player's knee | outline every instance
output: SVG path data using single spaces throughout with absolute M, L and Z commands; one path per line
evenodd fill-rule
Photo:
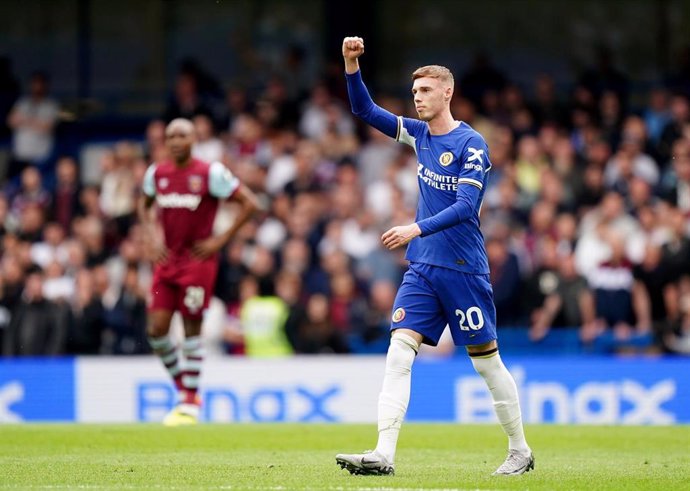
M 416 354 L 419 349 L 419 343 L 411 336 L 397 330 L 393 332 L 391 339 L 391 347 L 394 343 L 396 344 L 411 348 Z
M 164 336 L 168 334 L 169 326 L 160 321 L 156 322 L 157 321 L 150 321 L 147 326 L 147 336 L 155 338 Z
M 386 370 L 400 373 L 409 373 L 413 362 L 419 348 L 418 343 L 410 336 L 402 333 L 394 332 L 390 344 L 386 360 Z

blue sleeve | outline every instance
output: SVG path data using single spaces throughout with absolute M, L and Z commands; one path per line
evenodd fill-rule
M 460 170 L 458 177 L 458 187 L 455 203 L 433 216 L 418 222 L 423 237 L 444 230 L 472 217 L 477 207 L 491 164 L 489 159 L 488 148 L 483 138 L 478 135 L 469 139 L 459 159 Z
M 458 189 L 456 202 L 435 215 L 420 221 L 417 223 L 420 228 L 422 237 L 436 233 L 456 225 L 470 218 L 473 214 L 481 191 L 478 187 L 469 185 L 459 185 Z
M 488 148 L 483 138 L 477 134 L 468 140 L 458 160 L 460 166 L 460 170 L 458 178 L 459 188 L 467 184 L 483 189 L 487 173 L 491 167 Z
M 397 117 L 374 103 L 362 79 L 360 70 L 352 74 L 346 74 L 346 78 L 349 97 L 353 114 L 359 117 L 372 126 L 390 137 L 397 139 L 399 126 L 399 121 Z

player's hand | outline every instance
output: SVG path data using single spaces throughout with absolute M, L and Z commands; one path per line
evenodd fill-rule
M 390 251 L 398 247 L 405 245 L 415 238 L 421 235 L 421 230 L 416 222 L 412 224 L 404 226 L 397 226 L 390 229 L 382 235 L 382 242 Z
M 343 57 L 347 60 L 355 60 L 361 56 L 364 52 L 364 40 L 360 37 L 345 37 L 343 41 L 342 49 Z
M 165 262 L 168 258 L 168 250 L 162 242 L 162 241 L 152 239 L 144 241 L 144 255 L 155 264 L 159 264 Z
M 224 245 L 222 238 L 214 236 L 203 240 L 196 242 L 192 247 L 191 251 L 193 256 L 199 259 L 206 259 L 212 256 L 221 250 Z
M 155 246 L 151 252 L 151 259 L 154 263 L 159 264 L 164 262 L 168 260 L 168 249 L 162 244 L 158 244 L 160 245 Z

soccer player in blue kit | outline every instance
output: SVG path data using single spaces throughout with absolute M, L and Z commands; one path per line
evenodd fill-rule
M 409 244 L 406 257 L 410 264 L 396 297 L 391 322 L 392 335 L 387 355 L 384 379 L 378 402 L 378 442 L 375 450 L 359 454 L 338 454 L 335 462 L 353 474 L 393 474 L 395 454 L 399 432 L 409 403 L 412 365 L 421 343 L 436 345 L 446 325 L 450 326 L 454 344 L 465 347 L 475 369 L 484 379 L 492 396 L 496 414 L 509 440 L 508 457 L 493 475 L 520 475 L 534 468 L 534 457 L 525 439 L 516 384 L 498 354 L 495 313 L 484 241 L 479 226 L 479 213 L 491 165 L 487 146 L 482 136 L 465 123 L 453 120 L 449 106 L 453 93 L 453 76 L 447 68 L 435 65 L 421 67 L 414 72 L 412 93 L 419 120 L 395 116 L 373 102 L 362 80 L 358 59 L 364 52 L 363 38 L 347 36 L 342 45 L 348 90 L 353 113 L 387 135 L 414 148 L 418 161 L 417 171 L 420 194 L 415 224 L 392 227 L 381 238 L 388 250 Z

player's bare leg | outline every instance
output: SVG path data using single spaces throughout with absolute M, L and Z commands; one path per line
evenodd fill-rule
M 489 389 L 493 399 L 495 411 L 498 419 L 509 439 L 509 453 L 503 464 L 495 471 L 493 475 L 520 475 L 534 468 L 534 457 L 531 450 L 526 441 L 523 428 L 517 388 L 512 376 L 503 363 L 498 352 L 497 342 L 495 340 L 485 344 L 466 347 L 475 370 L 483 377 Z
M 336 461 L 339 465 L 353 474 L 371 474 L 375 475 L 394 474 L 394 461 L 399 433 L 409 403 L 411 380 L 411 368 L 423 337 L 417 332 L 407 329 L 397 329 L 393 332 L 386 360 L 386 366 L 382 389 L 379 396 L 378 409 L 378 426 L 379 436 L 376 449 L 362 454 L 337 454 Z

